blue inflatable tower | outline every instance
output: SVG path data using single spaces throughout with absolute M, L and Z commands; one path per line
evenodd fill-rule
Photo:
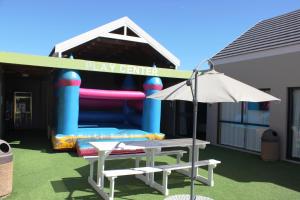
M 79 104 L 79 93 L 81 81 L 79 74 L 77 72 L 69 70 L 62 70 L 59 74 L 57 85 L 58 87 L 58 106 L 57 110 L 58 114 L 57 118 L 57 134 L 72 135 L 76 134 L 78 127 Z
M 150 99 L 146 98 L 144 102 L 143 110 L 142 123 L 142 129 L 150 133 L 160 133 L 160 129 L 161 111 L 161 101 L 156 99 Z M 158 77 L 147 77 L 143 85 L 146 96 L 148 96 L 158 92 L 158 91 L 162 90 L 163 86 L 161 79 Z

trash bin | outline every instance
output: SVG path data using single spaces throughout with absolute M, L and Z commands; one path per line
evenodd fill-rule
M 9 144 L 3 140 L 0 140 L 0 200 L 1 198 L 1 197 L 8 196 L 12 191 L 13 171 L 13 159 L 12 150 Z
M 279 138 L 276 132 L 270 129 L 267 130 L 263 132 L 261 139 L 261 156 L 262 160 L 267 161 L 274 161 L 279 160 Z

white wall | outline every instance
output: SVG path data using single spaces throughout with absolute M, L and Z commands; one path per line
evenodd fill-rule
M 288 108 L 288 87 L 300 87 L 300 52 L 296 53 L 293 53 L 265 58 L 250 60 L 239 62 L 223 64 L 217 64 L 215 67 L 217 71 L 221 71 L 230 76 L 255 87 L 259 89 L 271 89 L 271 94 L 281 99 L 281 102 L 272 102 L 270 108 L 270 127 L 279 134 L 281 141 L 281 159 L 286 159 L 287 139 L 287 130 Z M 218 113 L 217 115 L 218 108 L 216 104 L 208 107 L 207 114 L 207 131 L 208 139 L 213 143 L 217 144 Z

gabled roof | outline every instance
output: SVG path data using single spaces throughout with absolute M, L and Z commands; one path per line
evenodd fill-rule
M 290 52 L 287 48 L 293 46 L 293 50 L 299 49 L 294 47 L 300 45 L 300 9 L 292 12 L 268 19 L 262 21 L 258 23 L 253 27 L 247 31 L 238 38 L 215 55 L 212 60 L 226 59 L 232 57 L 238 56 L 242 56 L 248 54 L 252 54 L 256 53 L 260 55 L 260 57 L 265 56 L 271 55 L 273 53 L 279 54 L 278 48 L 285 48 L 280 50 L 283 52 Z M 253 59 L 255 56 L 252 56 Z
M 123 17 L 104 25 L 84 33 L 79 35 L 60 43 L 56 44 L 49 56 L 57 56 L 61 57 L 64 52 L 100 37 L 134 42 L 148 44 L 173 64 L 177 68 L 180 64 L 180 60 L 154 39 L 140 27 L 127 17 Z

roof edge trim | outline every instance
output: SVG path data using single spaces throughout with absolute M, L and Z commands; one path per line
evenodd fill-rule
M 55 45 L 50 55 L 51 56 L 55 55 L 55 53 L 59 55 L 63 52 L 70 49 L 85 43 L 98 37 L 109 37 L 108 33 L 122 26 L 126 26 L 128 27 L 135 33 L 140 37 L 137 42 L 143 40 L 144 40 L 152 47 L 172 63 L 174 64 L 176 69 L 180 66 L 180 60 L 168 50 L 159 43 L 141 28 L 130 19 L 126 16 L 121 18 L 86 32 L 71 38 Z M 132 41 L 135 40 L 133 36 Z M 114 39 L 116 38 L 111 38 Z

